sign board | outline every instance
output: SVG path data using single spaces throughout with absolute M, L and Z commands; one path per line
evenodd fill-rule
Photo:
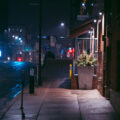
M 54 36 L 50 36 L 50 45 L 51 47 L 55 47 L 56 42 L 56 38 Z
M 89 19 L 89 16 L 87 15 L 77 15 L 77 20 L 83 21 Z
M 30 68 L 30 76 L 34 76 L 34 69 L 32 68 Z
M 39 43 L 37 41 L 36 46 L 36 50 L 39 51 Z

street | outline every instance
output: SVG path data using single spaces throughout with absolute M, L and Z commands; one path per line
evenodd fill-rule
M 28 83 L 29 77 L 29 69 L 28 69 L 31 65 L 30 63 L 20 62 L 0 62 L 0 109 L 2 109 L 7 103 L 8 102 L 20 93 L 21 89 L 21 84 L 22 76 L 23 75 L 21 74 L 23 69 L 25 72 L 25 87 Z

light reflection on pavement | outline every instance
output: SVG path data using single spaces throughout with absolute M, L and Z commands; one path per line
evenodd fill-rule
M 16 62 L 18 61 L 12 62 L 13 61 L 6 62 L 6 61 L 4 62 L 0 62 L 0 109 L 2 109 L 7 102 L 8 102 L 19 94 L 21 90 L 21 84 L 22 74 L 22 70 L 26 71 L 25 72 L 25 86 L 29 85 L 28 84 L 29 78 L 29 68 L 33 66 L 32 63 L 24 62 Z

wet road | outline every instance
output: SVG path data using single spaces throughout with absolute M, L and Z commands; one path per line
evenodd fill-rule
M 29 80 L 29 69 L 32 65 L 31 63 L 21 62 L 0 62 L 0 108 L 1 110 L 4 105 L 18 94 L 20 93 L 21 87 L 22 71 L 23 69 L 25 72 L 25 85 L 27 85 Z

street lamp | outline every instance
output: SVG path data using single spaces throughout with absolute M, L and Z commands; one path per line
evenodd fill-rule
M 22 54 L 22 52 L 20 51 L 21 56 Z
M 7 57 L 7 60 L 10 61 L 10 57 Z
M 102 12 L 99 12 L 100 17 L 102 14 Z
M 18 38 L 18 36 L 15 36 L 16 41 Z
M 98 20 L 94 19 L 94 23 L 98 22 L 96 21 Z
M 82 6 L 85 7 L 85 3 L 82 3 Z
M 21 41 L 22 39 L 23 38 L 19 37 L 18 40 Z
M 63 26 L 64 28 L 65 24 L 63 22 L 60 24 L 62 28 Z

